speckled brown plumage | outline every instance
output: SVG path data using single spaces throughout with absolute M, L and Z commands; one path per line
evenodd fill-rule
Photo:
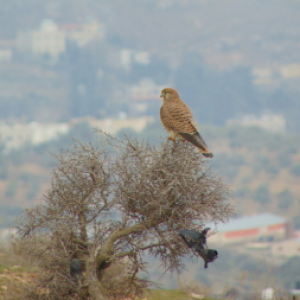
M 204 156 L 209 157 L 213 157 L 213 155 L 205 143 L 203 139 L 198 131 L 197 125 L 194 120 L 191 111 L 187 105 L 181 100 L 178 93 L 175 89 L 170 88 L 166 88 L 162 90 L 161 95 L 163 102 L 160 112 L 161 121 L 163 125 L 170 135 L 172 140 L 179 138 L 187 141 L 193 144 Z

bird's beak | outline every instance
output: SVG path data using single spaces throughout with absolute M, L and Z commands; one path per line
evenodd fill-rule
M 162 94 L 161 93 L 160 98 L 163 98 L 165 96 Z

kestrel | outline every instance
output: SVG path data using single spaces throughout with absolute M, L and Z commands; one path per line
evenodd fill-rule
M 184 141 L 185 140 L 191 143 L 206 157 L 211 157 L 212 159 L 213 155 L 209 149 L 198 131 L 197 125 L 193 118 L 191 111 L 187 105 L 181 100 L 178 93 L 175 89 L 170 88 L 166 88 L 161 91 L 161 96 L 163 103 L 160 110 L 160 116 L 162 124 L 170 135 L 170 139 L 174 141 L 177 137 Z

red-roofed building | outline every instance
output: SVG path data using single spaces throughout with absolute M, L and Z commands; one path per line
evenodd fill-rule
M 206 226 L 214 230 L 218 233 L 210 237 L 209 241 L 219 243 L 235 243 L 247 241 L 272 240 L 282 240 L 292 235 L 289 222 L 285 218 L 268 213 L 256 215 L 249 216 L 245 216 L 235 219 L 230 220 L 227 224 L 218 224 L 216 227 L 213 223 Z

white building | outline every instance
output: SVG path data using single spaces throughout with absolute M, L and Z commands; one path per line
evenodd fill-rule
M 96 20 L 93 20 L 81 25 L 75 24 L 65 24 L 59 27 L 65 33 L 66 37 L 67 38 L 71 40 L 76 42 L 76 43 L 79 47 L 83 47 L 92 41 L 96 39 L 101 40 L 105 39 L 106 33 L 104 24 L 102 24 Z
M 61 135 L 68 133 L 70 128 L 69 124 L 65 123 L 42 123 L 34 122 L 22 124 L 23 123 L 8 124 L 3 122 L 0 126 L 0 141 L 5 144 L 5 148 L 8 150 L 21 147 L 27 144 L 37 145 L 50 140 L 58 138 Z
M 0 242 L 2 243 L 10 241 L 13 237 L 17 235 L 17 229 L 11 228 L 2 228 L 4 229 L 0 229 Z
M 274 114 L 265 114 L 260 117 L 256 117 L 255 115 L 245 115 L 238 119 L 230 119 L 225 123 L 228 125 L 241 125 L 247 127 L 257 126 L 267 131 L 284 133 L 286 130 L 286 123 L 285 119 L 282 115 Z
M 128 118 L 125 115 L 121 113 L 118 119 L 108 118 L 101 120 L 89 117 L 74 119 L 69 123 L 40 123 L 36 122 L 26 123 L 19 123 L 9 124 L 4 122 L 0 123 L 0 143 L 4 144 L 6 151 L 22 147 L 28 144 L 32 145 L 36 145 L 56 139 L 63 135 L 68 134 L 70 130 L 75 124 L 88 123 L 91 128 L 97 128 L 103 131 L 111 134 L 115 134 L 120 130 L 124 128 L 130 128 L 140 133 L 149 123 L 153 122 L 153 117 L 149 116 L 150 117 Z
M 132 106 L 132 109 L 139 113 L 145 113 L 153 101 L 160 101 L 160 94 L 162 89 L 168 86 L 169 85 L 159 85 L 155 83 L 152 79 L 148 78 L 143 78 L 145 79 L 141 79 L 139 83 L 128 88 L 127 93 L 127 97 L 130 102 L 133 102 L 131 108 Z
M 13 54 L 12 50 L 7 48 L 0 48 L 0 63 L 3 63 L 10 62 L 12 58 Z
M 16 44 L 17 48 L 21 51 L 30 52 L 34 54 L 47 54 L 53 57 L 57 57 L 58 55 L 65 52 L 66 48 L 66 35 L 64 31 L 58 28 L 54 21 L 48 19 L 43 20 L 39 29 L 25 32 L 20 32 L 17 37 Z
M 261 238 L 266 238 L 268 239 L 281 240 L 287 237 L 288 222 L 282 217 L 274 215 L 270 213 L 261 214 L 249 216 L 245 216 L 230 220 L 229 222 L 224 224 L 222 223 L 217 225 L 217 227 L 213 224 L 206 225 L 214 231 L 217 231 L 217 234 L 211 236 L 208 240 L 212 243 L 224 243 L 222 244 L 236 243 L 252 241 L 257 241 Z
M 280 68 L 280 73 L 283 78 L 293 78 L 300 77 L 300 64 L 298 63 L 293 63 L 285 65 Z
M 131 65 L 134 63 L 144 65 L 149 65 L 150 61 L 150 53 L 146 51 L 141 51 L 129 49 L 122 49 L 120 52 L 120 62 L 122 67 L 127 70 L 130 69 Z
M 137 132 L 140 132 L 144 130 L 148 124 L 153 122 L 154 121 L 153 117 L 149 116 L 140 117 L 136 118 L 128 118 L 128 119 L 121 113 L 119 118 L 118 119 L 114 118 L 108 118 L 99 120 L 91 117 L 85 117 L 72 120 L 71 124 L 81 123 L 85 122 L 89 124 L 91 128 L 95 128 L 107 133 L 111 134 L 115 134 L 122 129 L 127 128 L 129 128 Z
M 52 57 L 57 58 L 62 53 L 66 52 L 66 40 L 69 39 L 75 41 L 77 45 L 81 47 L 86 45 L 94 39 L 105 39 L 105 27 L 96 20 L 90 21 L 82 25 L 74 24 L 67 24 L 59 26 L 52 20 L 48 19 L 43 20 L 39 29 L 17 33 L 16 46 L 19 51 L 29 52 L 37 55 L 46 54 L 50 55 Z
M 166 85 L 159 85 L 155 83 L 152 79 L 148 78 L 143 78 L 145 79 L 141 79 L 139 83 L 129 88 L 129 94 L 130 100 L 135 101 L 144 101 L 153 100 L 160 101 L 160 94 L 162 89 L 168 86 Z

